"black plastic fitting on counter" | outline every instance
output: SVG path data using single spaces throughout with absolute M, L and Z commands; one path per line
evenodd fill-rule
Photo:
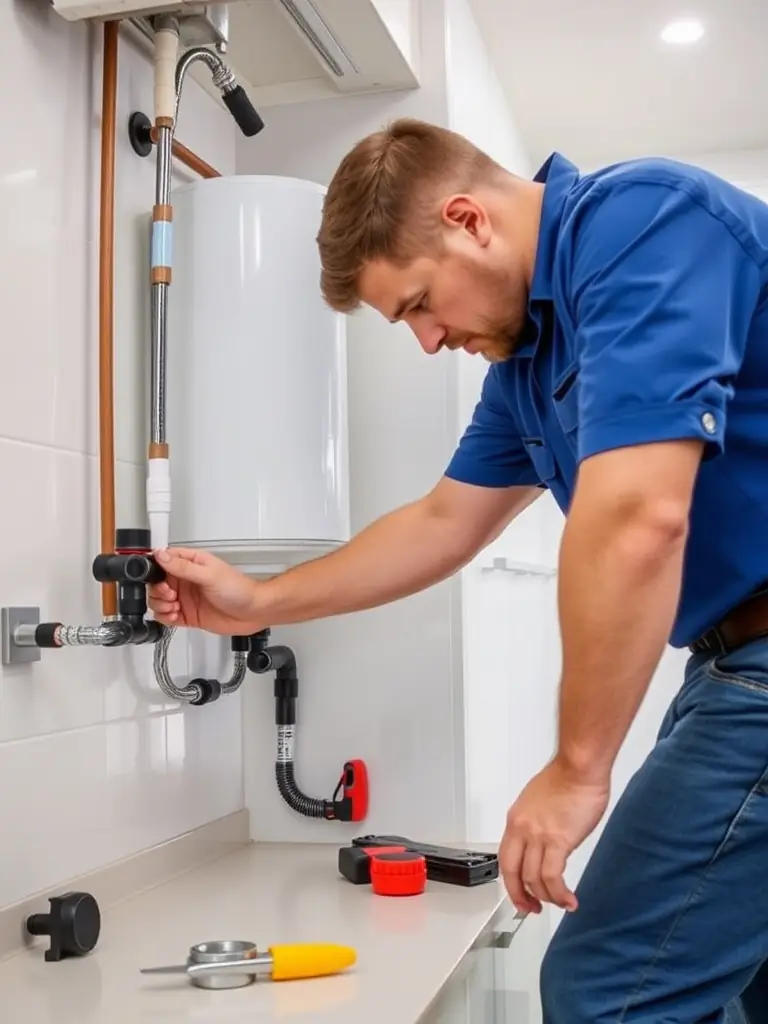
M 242 132 L 247 137 L 252 137 L 259 133 L 264 127 L 264 122 L 249 98 L 244 88 L 237 84 L 234 88 L 222 94 L 223 101 L 229 110 L 233 118 Z
M 67 957 L 87 955 L 96 945 L 100 934 L 101 924 L 101 917 L 98 903 L 90 893 L 73 891 L 49 898 L 50 910 L 49 914 L 33 914 L 26 919 L 26 930 L 32 936 L 50 936 L 50 947 L 45 953 L 45 961 L 55 962 Z

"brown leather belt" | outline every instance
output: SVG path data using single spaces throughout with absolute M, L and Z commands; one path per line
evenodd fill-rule
M 725 654 L 751 641 L 768 635 L 768 591 L 751 596 L 733 609 L 714 627 L 689 646 L 693 653 L 710 652 L 716 654 Z

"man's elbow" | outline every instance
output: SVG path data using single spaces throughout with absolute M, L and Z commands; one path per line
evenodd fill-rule
M 613 513 L 608 524 L 608 530 L 616 539 L 622 551 L 629 559 L 652 566 L 676 556 L 685 548 L 689 529 L 689 505 L 679 499 L 648 496 L 631 500 L 617 500 L 613 505 Z

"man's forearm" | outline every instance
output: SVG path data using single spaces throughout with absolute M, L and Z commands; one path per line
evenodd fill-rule
M 504 489 L 476 488 L 443 479 L 432 493 L 375 521 L 343 547 L 325 557 L 306 562 L 260 586 L 258 600 L 260 620 L 266 615 L 272 625 L 284 625 L 372 608 L 404 598 L 444 580 L 464 566 L 542 493 L 535 487 L 512 487 Z
M 387 515 L 370 525 L 339 550 L 296 567 L 270 581 L 265 594 L 271 624 L 283 625 L 367 609 L 409 596 L 452 575 L 473 555 L 454 522 L 429 513 L 423 502 L 416 502 Z
M 685 531 L 678 523 L 664 522 L 642 507 L 628 519 L 608 507 L 598 511 L 581 509 L 575 502 L 563 535 L 559 571 L 559 604 L 563 651 L 558 750 L 557 757 L 566 768 L 587 779 L 606 780 L 650 682 L 668 640 L 679 599 Z

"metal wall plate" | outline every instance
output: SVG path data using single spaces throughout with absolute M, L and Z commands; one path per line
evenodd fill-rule
M 42 653 L 40 648 L 32 646 L 21 646 L 15 643 L 14 634 L 17 627 L 26 624 L 37 625 L 40 621 L 40 607 L 3 607 L 0 611 L 0 630 L 2 637 L 2 665 L 15 665 L 36 662 L 41 660 Z

